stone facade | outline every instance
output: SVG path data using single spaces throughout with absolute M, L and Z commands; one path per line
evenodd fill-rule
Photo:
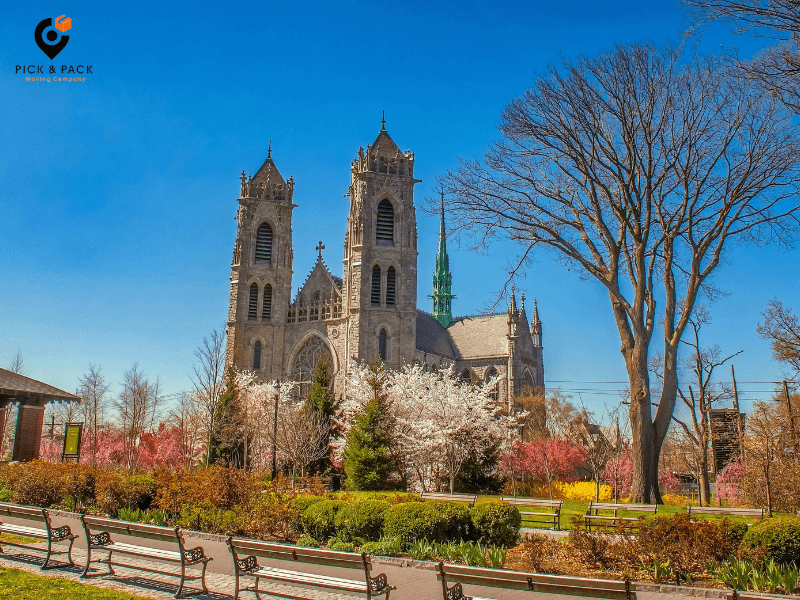
M 448 324 L 417 308 L 417 233 L 414 200 L 414 155 L 409 151 L 401 152 L 383 126 L 373 144 L 360 149 L 351 166 L 350 209 L 344 243 L 343 278 L 332 275 L 322 258 L 323 242 L 319 242 L 317 261 L 295 297 L 291 298 L 293 268 L 292 227 L 294 179 L 284 180 L 271 158 L 271 147 L 265 162 L 253 177 L 241 176 L 237 233 L 232 264 L 228 325 L 227 363 L 241 370 L 252 370 L 263 380 L 298 380 L 300 394 L 306 393 L 316 361 L 325 355 L 333 368 L 335 389 L 341 389 L 344 367 L 351 361 L 371 362 L 379 357 L 392 370 L 417 360 L 434 368 L 454 366 L 464 377 L 482 380 L 499 375 L 498 400 L 508 401 L 510 391 L 519 394 L 524 387 L 543 387 L 544 381 L 540 323 L 536 309 L 529 331 L 523 296 L 520 310 L 513 295 L 508 311 L 500 314 L 453 318 Z M 443 214 L 438 265 L 447 264 Z

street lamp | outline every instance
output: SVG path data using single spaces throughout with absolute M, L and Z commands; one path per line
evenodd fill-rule
M 274 404 L 273 427 L 272 444 L 271 467 L 271 480 L 274 481 L 276 477 L 276 444 L 277 428 L 278 406 L 280 387 L 279 381 L 275 380 L 272 387 L 274 396 Z

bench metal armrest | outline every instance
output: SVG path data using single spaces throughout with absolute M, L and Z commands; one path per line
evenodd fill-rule
M 109 545 L 113 543 L 110 537 L 109 533 L 104 531 L 97 534 L 89 535 L 89 543 L 92 545 L 101 546 L 105 546 Z
M 235 558 L 237 570 L 244 573 L 250 573 L 259 569 L 260 567 L 257 560 L 256 556 L 251 555 L 241 559 Z
M 204 551 L 202 547 L 199 546 L 194 548 L 183 550 L 183 555 L 185 561 L 191 564 L 212 559 L 205 557 Z
M 71 529 L 68 525 L 64 525 L 64 526 L 56 528 L 51 528 L 49 533 L 52 541 L 61 541 L 67 539 L 73 539 L 77 537 L 76 535 L 72 534 Z
M 387 589 L 396 589 L 389 585 L 386 574 L 382 573 L 374 577 L 369 577 L 369 581 L 370 589 L 372 593 L 378 593 L 382 592 Z

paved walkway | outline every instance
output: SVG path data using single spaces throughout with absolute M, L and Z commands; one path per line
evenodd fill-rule
M 0 566 L 22 569 L 40 575 L 66 578 L 100 587 L 121 590 L 135 595 L 158 599 L 172 598 L 177 590 L 178 579 L 115 566 L 116 575 L 84 579 L 79 578 L 86 560 L 84 535 L 76 514 L 51 511 L 54 526 L 69 524 L 73 532 L 80 534 L 73 549 L 73 557 L 76 567 L 70 567 L 64 561 L 59 568 L 40 571 L 44 554 L 4 545 L 5 554 L 0 554 Z M 374 574 L 385 572 L 390 583 L 398 588 L 391 593 L 391 600 L 442 600 L 442 588 L 436 577 L 435 564 L 408 560 L 373 557 Z M 187 547 L 202 546 L 207 556 L 212 557 L 205 577 L 210 593 L 192 596 L 201 600 L 230 600 L 234 589 L 233 563 L 223 536 L 185 531 Z M 638 584 L 637 600 L 687 600 L 688 596 L 723 599 L 723 590 L 653 585 L 645 586 Z M 464 593 L 501 600 L 565 600 L 563 595 L 497 589 L 466 585 Z M 287 596 L 312 600 L 353 600 L 355 596 L 328 593 L 307 588 L 263 582 L 263 587 L 278 596 Z M 291 569 L 321 574 L 360 579 L 358 571 L 308 564 L 292 564 Z M 178 566 L 120 555 L 114 559 L 124 563 L 178 573 Z M 114 536 L 121 542 L 141 544 L 142 540 L 121 536 Z M 265 564 L 286 568 L 286 564 L 279 561 L 264 561 Z M 158 547 L 174 549 L 167 545 L 148 540 L 148 544 Z M 254 599 L 254 594 L 246 593 L 239 598 Z M 97 565 L 96 573 L 104 572 L 105 565 Z M 197 582 L 188 582 L 188 590 L 199 590 L 191 587 Z M 251 585 L 252 578 L 245 578 L 246 585 Z M 31 522 L 17 521 L 22 525 Z

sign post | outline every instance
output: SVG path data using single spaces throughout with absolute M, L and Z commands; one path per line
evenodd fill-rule
M 73 460 L 79 463 L 81 440 L 83 423 L 66 423 L 65 427 L 64 442 L 62 452 L 61 460 Z

